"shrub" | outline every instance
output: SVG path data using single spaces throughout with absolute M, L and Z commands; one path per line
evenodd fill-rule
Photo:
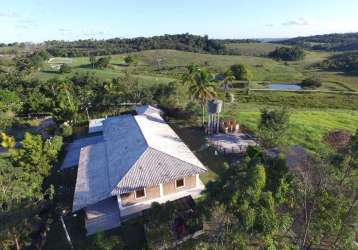
M 70 73 L 71 71 L 71 67 L 67 64 L 62 64 L 59 70 L 60 73 Z
M 317 88 L 321 86 L 322 86 L 321 80 L 319 78 L 315 77 L 311 77 L 311 78 L 304 79 L 301 83 L 301 86 L 304 88 Z
M 236 64 L 238 65 L 232 65 L 230 68 L 232 72 L 232 73 L 236 79 L 236 80 L 240 80 L 249 81 L 251 80 L 253 76 L 251 72 L 245 65 L 241 64 Z
M 273 51 L 269 54 L 269 57 L 280 60 L 289 61 L 294 61 L 301 60 L 303 59 L 305 55 L 304 50 L 300 49 L 302 48 L 294 47 L 293 48 L 287 47 L 280 47 Z
M 60 135 L 62 135 L 64 137 L 70 137 L 72 135 L 73 131 L 72 125 L 71 127 L 69 124 L 64 123 L 59 126 L 59 131 Z
M 328 144 L 331 148 L 337 152 L 342 153 L 347 151 L 348 150 L 351 139 L 351 135 L 348 131 L 344 130 L 333 130 L 335 131 L 331 131 L 325 135 L 324 140 L 324 142 Z

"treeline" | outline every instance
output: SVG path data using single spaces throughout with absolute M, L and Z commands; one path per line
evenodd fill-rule
M 305 55 L 304 50 L 298 47 L 280 47 L 269 53 L 269 57 L 279 60 L 290 61 L 302 60 L 303 59 Z
M 334 34 L 319 35 L 304 37 L 299 37 L 286 40 L 279 42 L 283 44 L 299 46 L 308 49 L 316 50 L 333 51 L 341 51 L 358 50 L 358 33 L 350 33 L 338 34 L 334 33 Z
M 320 67 L 322 67 L 333 70 L 338 70 L 348 72 L 354 72 L 358 73 L 358 52 L 353 52 L 351 53 L 347 53 L 336 55 L 326 60 L 319 64 Z
M 148 37 L 140 37 L 129 39 L 116 38 L 105 40 L 96 40 L 88 39 L 90 40 L 66 41 L 47 41 L 45 44 L 48 52 L 53 56 L 69 57 L 86 56 L 90 54 L 98 56 L 114 54 L 127 53 L 155 49 L 172 49 L 193 52 L 219 54 L 225 54 L 225 49 L 224 44 L 221 40 L 209 39 L 208 36 L 201 36 L 186 34 L 179 34 L 177 35 L 168 35 Z

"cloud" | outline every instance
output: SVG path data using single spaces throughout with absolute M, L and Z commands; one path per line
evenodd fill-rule
M 265 24 L 265 27 L 274 27 L 276 25 L 272 24 Z
M 0 12 L 0 17 L 17 17 L 20 15 L 18 13 L 14 12 Z
M 105 32 L 101 31 L 87 30 L 85 30 L 81 32 L 81 35 L 87 37 L 92 37 L 101 36 L 105 34 Z
M 301 18 L 303 17 L 293 20 L 289 20 L 285 22 L 281 23 L 282 25 L 287 26 L 306 26 L 312 24 L 305 18 Z
M 71 32 L 71 30 L 69 29 L 63 28 L 59 28 L 58 31 L 61 32 Z
M 34 22 L 24 23 L 25 22 L 20 22 L 14 26 L 16 27 L 14 28 L 26 30 L 30 30 L 34 28 L 38 27 L 38 24 Z

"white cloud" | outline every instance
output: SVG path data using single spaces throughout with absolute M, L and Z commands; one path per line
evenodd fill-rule
M 276 25 L 272 24 L 265 24 L 265 27 L 274 27 Z
M 106 33 L 102 31 L 88 30 L 83 30 L 80 35 L 87 37 L 89 37 L 93 38 L 97 36 L 101 36 L 105 34 Z
M 17 17 L 20 15 L 18 13 L 14 12 L 0 12 L 0 17 Z
M 302 17 L 297 19 L 291 20 L 289 20 L 281 23 L 282 25 L 287 26 L 306 26 L 311 24 L 311 22 L 307 19 Z

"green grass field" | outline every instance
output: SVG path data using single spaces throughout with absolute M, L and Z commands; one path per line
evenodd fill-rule
M 290 46 L 280 44 L 266 43 L 227 43 L 229 44 L 225 44 L 226 48 L 235 50 L 236 51 L 240 53 L 240 55 L 251 56 L 259 56 L 266 55 L 273 51 L 274 50 L 279 47 L 288 47 Z
M 268 52 L 279 45 L 267 44 L 247 43 L 249 44 L 232 44 L 229 46 L 235 46 L 244 49 L 246 55 L 237 56 L 204 54 L 171 50 L 150 50 L 133 53 L 137 57 L 139 62 L 137 66 L 125 66 L 123 63 L 124 54 L 111 56 L 111 66 L 107 69 L 99 70 L 90 68 L 88 57 L 78 57 L 71 60 L 60 58 L 52 58 L 50 62 L 46 64 L 40 72 L 35 73 L 35 76 L 41 79 L 47 79 L 60 76 L 51 66 L 66 62 L 73 68 L 72 74 L 76 72 L 83 72 L 87 71 L 94 72 L 100 77 L 105 79 L 109 79 L 120 76 L 126 71 L 139 78 L 141 81 L 150 83 L 159 83 L 172 81 L 180 78 L 180 76 L 185 70 L 185 66 L 191 63 L 195 63 L 208 69 L 215 74 L 222 73 L 232 65 L 240 63 L 247 65 L 253 73 L 253 87 L 261 86 L 256 83 L 267 82 L 298 82 L 307 77 L 314 75 L 318 75 L 322 78 L 323 82 L 322 90 L 333 90 L 358 91 L 358 77 L 346 75 L 340 72 L 331 72 L 318 70 L 312 66 L 318 63 L 332 55 L 332 53 L 324 52 L 308 52 L 304 60 L 296 62 L 286 62 L 276 61 L 269 58 L 256 56 L 253 51 Z
M 358 127 L 358 112 L 352 111 L 291 111 L 290 124 L 287 134 L 287 140 L 289 145 L 300 145 L 310 150 L 318 152 L 328 149 L 322 141 L 322 137 L 328 132 L 335 129 L 344 129 L 353 133 Z M 257 124 L 259 119 L 259 112 L 236 112 L 235 118 L 245 127 L 255 132 L 257 128 Z

